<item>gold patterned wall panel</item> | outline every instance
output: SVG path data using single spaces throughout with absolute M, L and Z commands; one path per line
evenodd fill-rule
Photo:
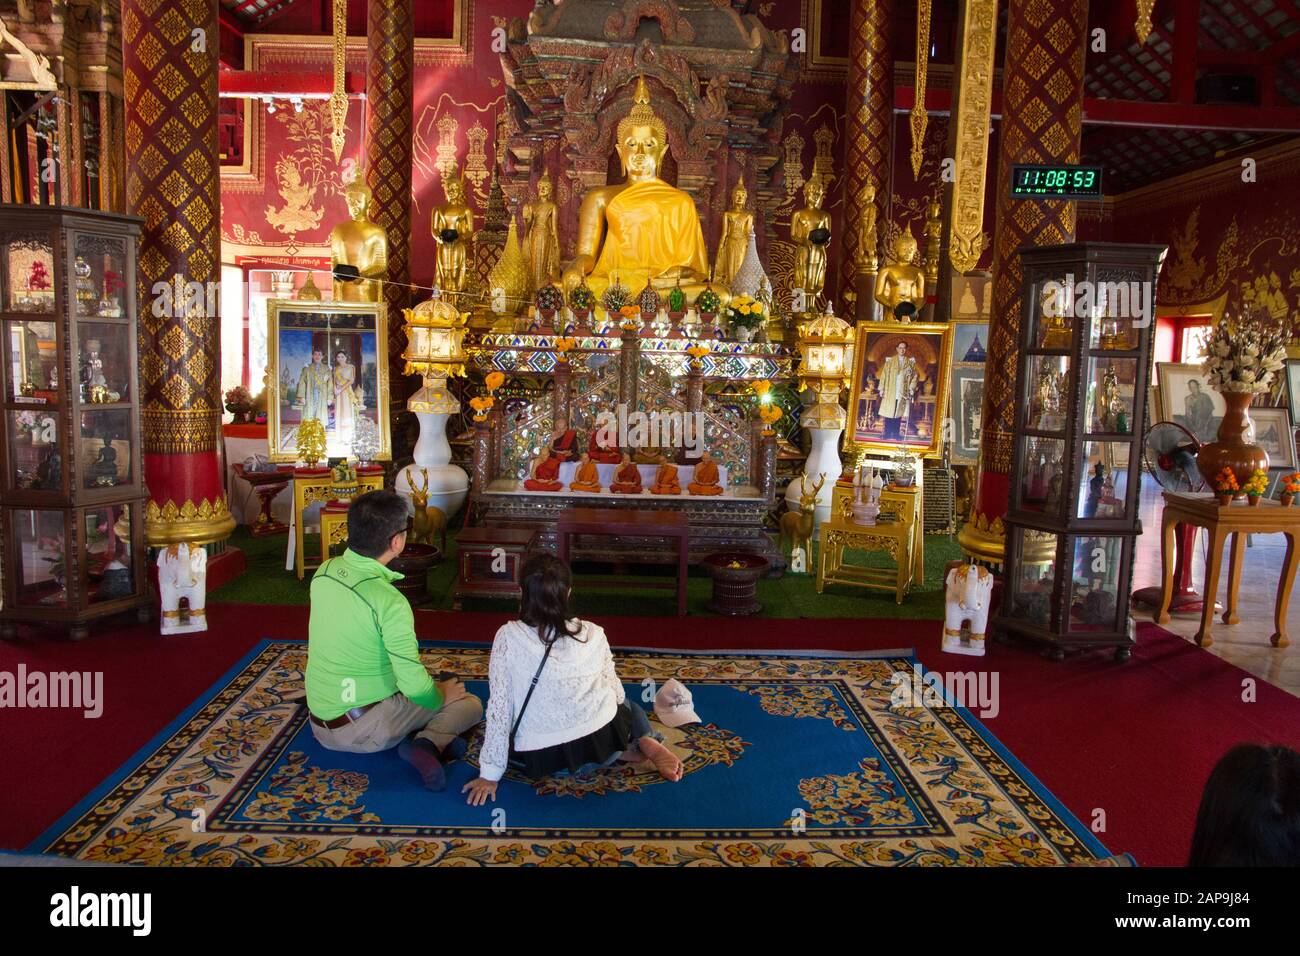
M 955 120 L 958 130 L 955 164 L 949 249 L 949 260 L 960 274 L 976 269 L 983 247 L 983 232 L 992 101 L 992 86 L 998 22 L 997 0 L 967 0 L 963 25 L 962 66 Z

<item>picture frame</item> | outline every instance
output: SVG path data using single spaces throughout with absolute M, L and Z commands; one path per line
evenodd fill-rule
M 1218 428 L 1227 407 L 1223 395 L 1208 386 L 1200 365 L 1189 363 L 1157 363 L 1161 420 L 1183 425 L 1201 444 L 1216 440 Z M 1189 411 L 1188 404 L 1190 398 L 1193 404 Z
M 941 417 L 949 408 L 949 400 L 953 326 L 949 323 L 923 323 L 858 321 L 856 331 L 848 417 L 843 445 L 845 450 L 856 452 L 875 451 L 893 453 L 905 451 L 923 458 L 937 459 L 943 455 L 943 424 Z M 893 396 L 886 396 L 884 378 L 893 383 Z
M 379 449 L 364 459 L 368 461 L 391 461 L 387 341 L 387 309 L 384 303 L 317 302 L 298 300 L 270 300 L 267 304 L 267 376 L 268 458 L 274 462 L 298 462 L 297 429 L 308 414 L 323 422 L 328 442 L 324 458 L 359 458 L 354 449 L 360 445 Z M 366 436 L 373 428 L 378 434 Z
M 1287 403 L 1293 423 L 1300 420 L 1300 359 L 1287 359 L 1285 370 L 1287 385 L 1288 399 Z
M 1296 470 L 1297 462 L 1292 420 L 1288 409 L 1279 407 L 1253 407 L 1248 411 L 1255 427 L 1255 442 L 1269 454 L 1270 469 Z
M 954 363 L 951 386 L 951 415 L 953 422 L 953 439 L 949 448 L 949 459 L 952 464 L 965 465 L 978 465 L 982 419 L 985 373 L 983 364 Z

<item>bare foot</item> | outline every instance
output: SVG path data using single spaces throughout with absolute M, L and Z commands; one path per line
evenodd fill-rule
M 648 736 L 641 738 L 638 742 L 638 746 L 644 756 L 652 762 L 662 777 L 671 782 L 680 781 L 683 773 L 683 766 L 679 758 L 661 743 Z

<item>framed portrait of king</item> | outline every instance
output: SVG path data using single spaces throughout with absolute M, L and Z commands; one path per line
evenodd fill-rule
M 298 462 L 298 429 L 306 419 L 319 419 L 326 434 L 326 457 L 374 461 L 391 459 L 387 354 L 386 313 L 384 304 L 271 300 L 268 304 L 268 340 L 267 394 L 269 459 L 278 462 Z
M 943 449 L 943 420 L 948 415 L 953 328 L 947 323 L 911 323 L 862 321 L 857 323 L 848 417 L 844 441 L 844 449 L 893 453 L 905 451 L 924 458 L 939 458 Z

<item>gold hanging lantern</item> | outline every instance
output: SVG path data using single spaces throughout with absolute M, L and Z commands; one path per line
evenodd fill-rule
M 832 307 L 828 304 L 826 311 L 810 321 L 799 325 L 797 345 L 801 359 L 798 377 L 801 386 L 813 391 L 817 397 L 817 404 L 802 415 L 801 421 L 807 428 L 844 428 L 847 415 L 839 404 L 840 392 L 849 382 L 849 352 L 854 340 L 854 329 L 850 324 L 833 313 Z
M 460 312 L 435 291 L 433 297 L 414 308 L 404 310 L 407 347 L 402 354 L 405 365 L 404 373 L 422 375 L 425 386 L 408 401 L 408 409 L 417 413 L 454 413 L 460 409 L 459 404 L 446 388 L 446 381 L 449 376 L 465 375 L 466 354 L 463 345 L 468 314 Z

